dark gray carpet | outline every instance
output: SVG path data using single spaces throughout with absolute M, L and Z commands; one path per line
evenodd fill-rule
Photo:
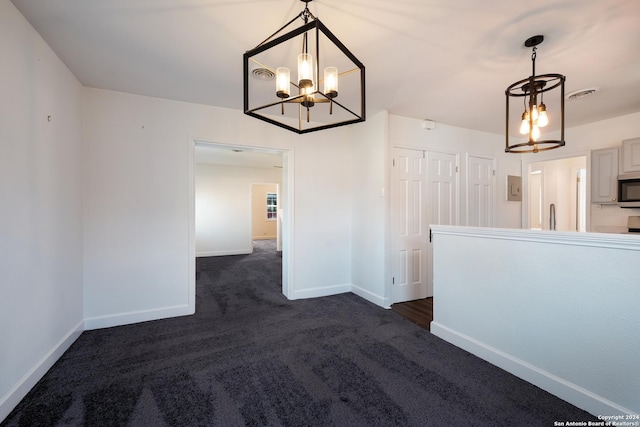
M 391 311 L 382 309 L 350 293 L 311 300 L 288 301 L 281 295 L 281 259 L 275 252 L 274 241 L 258 241 L 253 255 L 203 258 L 197 260 L 197 311 L 195 315 L 85 332 L 5 420 L 1 426 L 74 426 L 78 425 L 103 426 L 272 426 L 552 426 L 555 420 L 578 421 L 595 420 L 589 414 L 443 341 Z

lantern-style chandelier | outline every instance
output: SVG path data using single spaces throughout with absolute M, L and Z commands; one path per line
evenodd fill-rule
M 308 3 L 313 0 L 299 0 L 305 3 L 304 10 L 263 42 L 243 55 L 244 91 L 244 113 L 300 134 L 365 121 L 365 67 L 309 10 Z M 304 24 L 286 33 L 281 34 L 299 18 Z M 292 69 L 297 70 L 297 80 L 292 80 Z
M 509 86 L 506 90 L 506 145 L 505 152 L 520 153 L 534 153 L 554 149 L 565 145 L 564 134 L 564 124 L 565 76 L 558 74 L 545 74 L 536 76 L 535 72 L 536 48 L 545 38 L 541 35 L 536 35 L 526 40 L 524 46 L 532 48 L 532 75 Z M 560 140 L 542 139 L 542 131 L 549 123 L 548 109 L 544 101 L 545 93 L 548 99 L 551 95 L 546 92 L 560 87 L 560 94 L 559 99 L 560 105 L 559 109 L 554 110 L 552 119 L 560 121 Z M 510 130 L 517 126 L 510 127 L 510 97 L 523 97 L 524 111 L 519 122 L 519 133 L 527 136 L 527 142 L 517 142 L 510 145 Z

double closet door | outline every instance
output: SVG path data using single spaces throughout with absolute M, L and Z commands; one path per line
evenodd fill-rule
M 393 147 L 391 210 L 392 233 L 392 276 L 391 297 L 392 303 L 407 301 L 433 296 L 433 280 L 432 247 L 429 236 L 429 226 L 433 224 L 444 225 L 457 225 L 459 216 L 458 196 L 459 192 L 459 154 Z M 467 208 L 476 220 L 469 221 L 470 225 L 482 225 L 490 220 L 492 202 L 493 160 L 472 157 L 468 157 L 467 166 L 469 187 Z

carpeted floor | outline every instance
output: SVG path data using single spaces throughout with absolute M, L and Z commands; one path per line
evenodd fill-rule
M 557 421 L 594 421 L 591 415 L 441 340 L 389 310 L 382 309 L 354 295 L 346 294 L 310 300 L 287 301 L 281 293 L 281 258 L 276 254 L 274 241 L 257 241 L 253 255 L 203 258 L 197 260 L 197 290 L 196 315 L 85 332 L 6 419 L 1 426 L 165 426 L 395 426 L 551 426 Z

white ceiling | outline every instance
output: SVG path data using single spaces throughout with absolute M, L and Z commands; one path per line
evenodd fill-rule
M 531 50 L 523 46 L 524 39 L 542 33 L 546 41 L 538 47 L 536 73 L 560 73 L 567 76 L 566 93 L 590 87 L 600 87 L 597 95 L 566 103 L 567 127 L 640 111 L 640 0 L 540 0 L 534 1 L 488 0 L 315 0 L 310 3 L 309 8 L 366 66 L 368 115 L 387 109 L 390 113 L 500 134 L 504 133 L 504 91 L 508 85 L 531 74 Z M 242 54 L 265 39 L 301 11 L 305 3 L 293 0 L 11 0 L 83 84 L 87 86 L 242 110 Z

